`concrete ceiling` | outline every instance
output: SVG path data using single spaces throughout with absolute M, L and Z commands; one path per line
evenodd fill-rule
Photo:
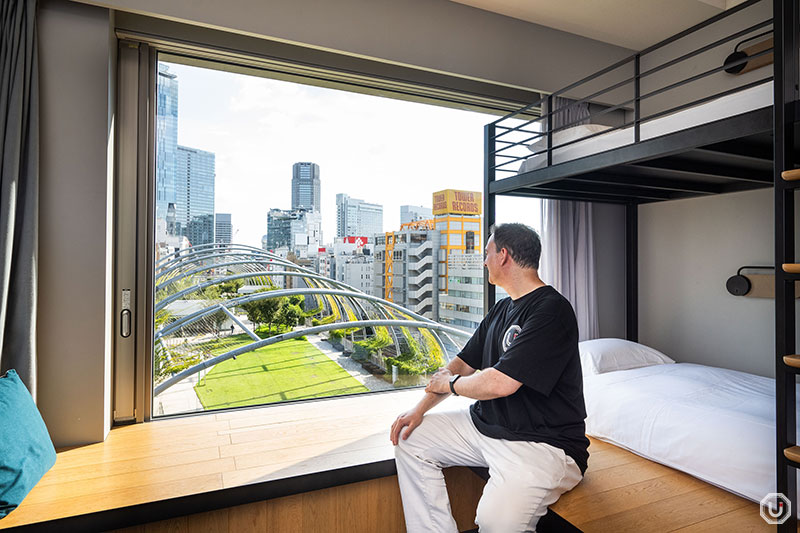
M 658 42 L 739 3 L 744 0 L 450 0 L 455 2 L 605 42 L 638 51 Z

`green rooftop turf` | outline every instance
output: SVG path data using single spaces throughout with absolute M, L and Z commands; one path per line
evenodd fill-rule
M 356 393 L 368 392 L 367 388 L 306 340 L 292 339 L 246 353 L 218 364 L 194 387 L 204 409 L 214 409 L 245 406 Z

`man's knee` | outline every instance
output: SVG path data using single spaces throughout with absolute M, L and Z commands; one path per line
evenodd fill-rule
M 496 484 L 488 483 L 477 507 L 476 522 L 482 532 L 491 533 L 533 531 L 538 520 L 547 510 L 549 491 L 531 485 L 520 480 L 508 479 L 501 483 Z

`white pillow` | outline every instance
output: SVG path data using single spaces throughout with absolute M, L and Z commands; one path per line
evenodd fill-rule
M 598 124 L 583 124 L 557 131 L 553 135 L 553 146 L 557 148 L 559 145 L 580 139 L 587 136 L 610 129 L 610 126 Z M 527 146 L 530 151 L 538 152 L 547 148 L 547 137 L 543 136 L 533 143 Z
M 583 376 L 663 364 L 676 363 L 672 359 L 657 350 L 641 344 L 623 339 L 609 338 L 583 341 L 579 343 L 579 350 Z

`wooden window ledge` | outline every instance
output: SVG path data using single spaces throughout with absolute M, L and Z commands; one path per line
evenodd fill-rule
M 394 452 L 388 436 L 390 425 L 399 413 L 415 404 L 424 392 L 420 389 L 413 389 L 165 419 L 147 423 L 114 428 L 104 442 L 59 451 L 56 463 L 16 510 L 0 521 L 0 528 L 29 531 L 78 530 L 107 530 L 384 477 L 395 475 Z M 452 398 L 443 404 L 444 408 L 453 407 L 460 399 Z

